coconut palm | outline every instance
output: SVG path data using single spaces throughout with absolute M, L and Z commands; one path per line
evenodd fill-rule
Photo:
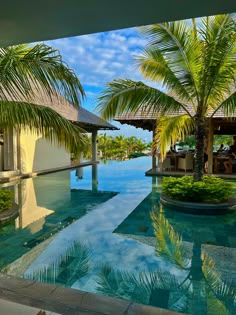
M 182 21 L 157 24 L 138 28 L 147 40 L 147 44 L 141 55 L 137 59 L 138 67 L 145 78 L 161 84 L 163 88 L 148 86 L 142 82 L 138 82 L 127 79 L 117 79 L 109 83 L 99 98 L 99 111 L 106 120 L 128 112 L 144 111 L 155 115 L 159 117 L 157 134 L 158 143 L 163 156 L 167 146 L 185 137 L 186 134 L 195 133 L 196 143 L 196 159 L 194 177 L 197 181 L 202 179 L 204 166 L 204 139 L 207 135 L 207 117 L 213 117 L 220 109 L 227 115 L 235 114 L 236 108 L 235 76 L 236 68 L 236 24 L 234 15 L 222 15 L 204 18 L 197 22 Z
M 86 136 L 81 132 L 82 130 L 64 118 L 52 109 L 48 107 L 35 104 L 33 100 L 35 95 L 42 97 L 46 96 L 50 98 L 60 98 L 60 95 L 64 96 L 74 107 L 78 107 L 85 94 L 80 82 L 75 74 L 62 60 L 62 58 L 58 51 L 44 44 L 38 44 L 34 46 L 21 45 L 4 48 L 0 48 L 0 124 L 1 128 L 6 128 L 27 129 L 43 136 L 50 140 L 64 145 L 69 150 L 75 152 L 86 142 Z
M 104 134 L 98 135 L 98 149 L 101 153 L 102 154 L 102 158 L 106 160 L 106 159 L 110 158 L 111 154 L 111 150 L 112 138 L 111 136 L 107 136 L 105 132 Z

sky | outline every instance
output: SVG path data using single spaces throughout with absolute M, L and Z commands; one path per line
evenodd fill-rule
M 97 99 L 102 90 L 105 88 L 106 83 L 118 78 L 125 78 L 135 80 L 143 80 L 143 79 L 134 61 L 134 57 L 140 54 L 140 50 L 145 46 L 145 40 L 138 33 L 136 28 L 130 28 L 121 30 L 67 38 L 47 41 L 44 43 L 59 50 L 64 60 L 75 72 L 79 78 L 83 86 L 86 93 L 86 99 L 83 103 L 82 106 L 96 114 Z M 107 132 L 114 136 L 122 134 L 128 136 L 136 136 L 141 138 L 148 142 L 151 141 L 151 133 L 138 128 L 139 129 L 126 125 L 122 125 L 116 122 L 112 123 L 121 129 L 119 131 Z

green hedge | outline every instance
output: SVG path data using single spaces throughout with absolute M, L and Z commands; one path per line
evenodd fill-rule
M 140 152 L 134 152 L 130 153 L 128 157 L 131 159 L 134 158 L 142 157 L 143 156 L 147 156 L 147 154 Z
M 14 196 L 12 191 L 6 190 L 0 190 L 0 212 L 2 212 L 12 207 L 13 203 L 13 198 Z
M 233 195 L 233 189 L 231 184 L 217 177 L 211 176 L 204 176 L 202 181 L 194 181 L 192 176 L 185 176 L 180 178 L 168 177 L 163 179 L 162 187 L 162 191 L 164 194 L 172 199 L 189 202 L 205 202 L 218 203 L 222 202 L 227 201 L 229 197 Z

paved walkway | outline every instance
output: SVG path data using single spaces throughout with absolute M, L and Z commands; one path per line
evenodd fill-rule
M 61 315 L 61 314 L 40 309 L 23 305 L 18 303 L 15 303 L 4 300 L 0 300 L 0 313 L 3 315 Z

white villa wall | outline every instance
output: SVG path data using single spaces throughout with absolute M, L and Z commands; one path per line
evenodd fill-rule
M 22 131 L 20 135 L 20 145 L 21 173 L 28 173 L 36 171 L 46 170 L 55 168 L 59 167 L 70 166 L 70 153 L 67 152 L 64 147 L 56 146 L 58 145 L 53 144 L 40 136 L 34 134 L 27 131 Z

